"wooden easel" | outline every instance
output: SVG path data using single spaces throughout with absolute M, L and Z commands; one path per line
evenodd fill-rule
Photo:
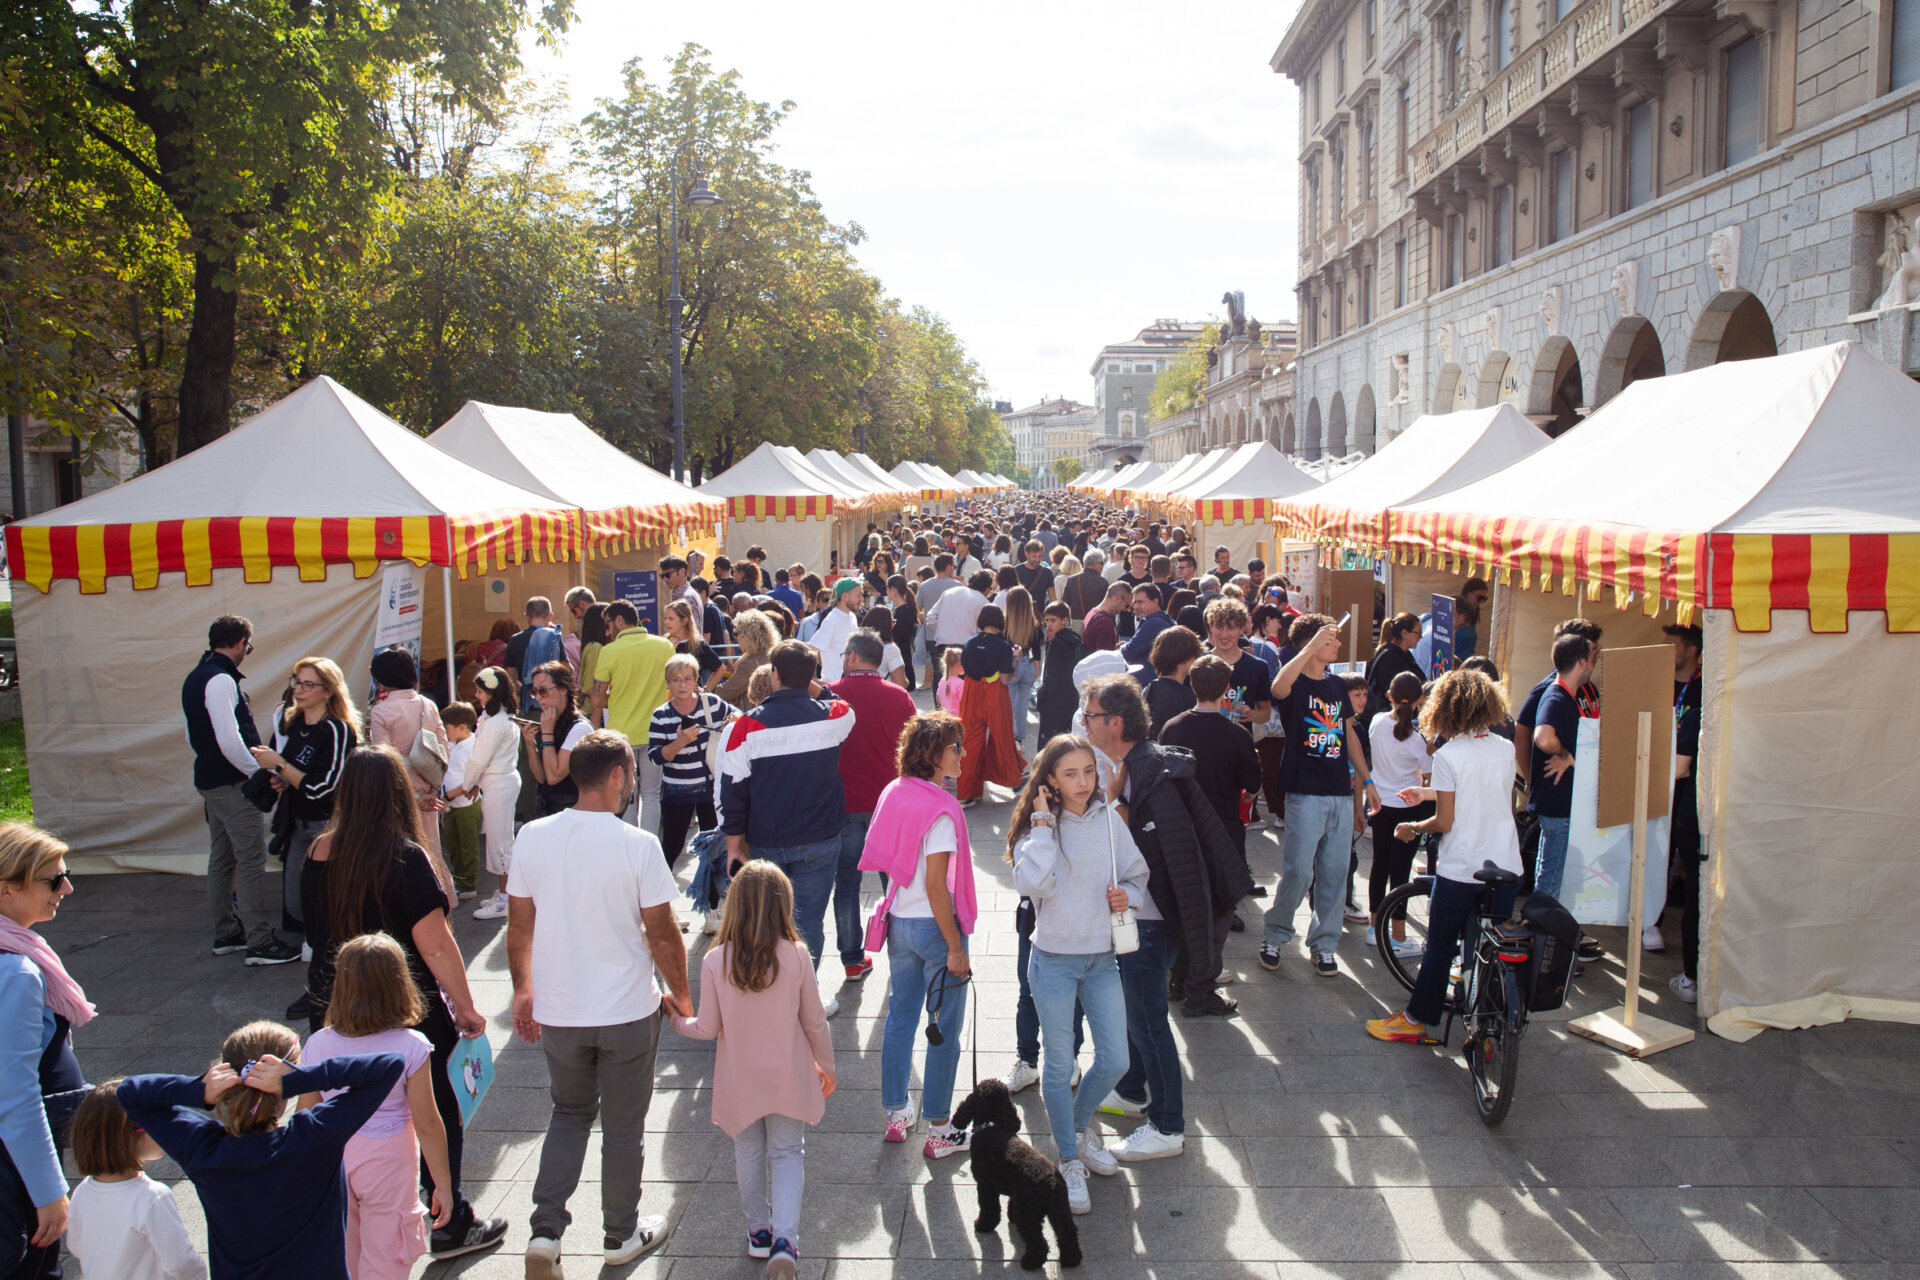
M 1694 1040 L 1695 1031 L 1639 1013 L 1648 799 L 1650 790 L 1650 758 L 1652 754 L 1653 715 L 1643 710 L 1637 716 L 1636 772 L 1628 919 L 1628 956 L 1625 1004 L 1569 1021 L 1569 1029 L 1639 1059 Z

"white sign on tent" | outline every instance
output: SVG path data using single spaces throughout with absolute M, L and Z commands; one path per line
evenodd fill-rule
M 406 648 L 418 665 L 420 661 L 423 631 L 425 568 L 407 562 L 389 563 L 384 569 L 380 594 L 377 605 L 373 648 L 376 653 L 396 645 Z
M 1563 903 L 1583 925 L 1621 927 L 1628 923 L 1633 826 L 1629 822 L 1607 827 L 1597 826 L 1600 763 L 1599 718 L 1582 717 L 1576 743 L 1568 848 L 1563 883 Z M 1665 815 L 1647 821 L 1644 920 L 1656 921 L 1664 908 L 1667 888 L 1669 818 Z

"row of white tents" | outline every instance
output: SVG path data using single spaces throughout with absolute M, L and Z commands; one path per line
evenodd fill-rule
M 1695 767 L 1705 854 L 1699 1008 L 1718 1032 L 1741 1039 L 1762 1027 L 1804 1025 L 1853 1015 L 1920 1021 L 1920 943 L 1908 905 L 1920 897 L 1920 860 L 1900 852 L 1920 816 L 1920 760 L 1902 739 L 1920 709 L 1920 688 L 1909 674 L 1920 662 L 1920 387 L 1855 344 L 1844 344 L 1636 382 L 1569 432 L 1551 440 L 1509 406 L 1422 418 L 1372 458 L 1319 485 L 1266 469 L 1261 490 L 1233 483 L 1228 462 L 1266 445 L 1199 456 L 1162 470 L 1148 463 L 1081 486 L 1198 525 L 1205 544 L 1210 501 L 1268 499 L 1266 534 L 1385 562 L 1390 610 L 1420 610 L 1476 573 L 1495 582 L 1490 650 L 1516 691 L 1544 667 L 1554 625 L 1610 591 L 1616 607 L 1600 613 L 1608 648 L 1662 643 L 1665 624 L 1698 624 L 1704 629 L 1703 732 Z M 1834 703 L 1834 688 L 1873 691 Z

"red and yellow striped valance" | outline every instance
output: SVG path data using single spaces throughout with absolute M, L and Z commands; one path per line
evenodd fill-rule
M 674 538 L 677 531 L 684 528 L 690 537 L 707 532 L 725 517 L 728 503 L 718 498 L 696 497 L 689 501 L 625 507 L 584 512 L 584 535 L 587 554 L 594 558 L 632 551 L 637 547 Z
M 829 495 L 779 496 L 763 495 L 732 496 L 727 500 L 730 517 L 734 519 L 783 519 L 826 518 L 835 511 L 835 499 Z
M 1497 577 L 1511 585 L 1551 590 L 1557 579 L 1562 593 L 1573 595 L 1576 580 L 1585 580 L 1591 598 L 1610 586 L 1621 609 L 1638 600 L 1647 614 L 1656 614 L 1662 601 L 1674 602 L 1683 622 L 1701 608 L 1729 608 L 1740 631 L 1769 631 L 1772 610 L 1806 610 L 1814 632 L 1845 632 L 1848 610 L 1883 612 L 1890 632 L 1920 632 L 1920 534 L 1710 534 L 1617 525 L 1444 513 L 1390 511 L 1387 516 L 1389 553 L 1395 561 Z
M 1195 499 L 1194 504 L 1195 515 L 1197 520 L 1229 524 L 1262 523 L 1269 519 L 1270 503 L 1267 498 L 1235 498 L 1231 499 Z
M 1363 510 L 1342 506 L 1328 506 L 1308 501 L 1282 501 L 1274 504 L 1273 517 L 1285 536 L 1325 545 L 1347 547 L 1366 555 L 1380 555 L 1386 552 L 1386 512 L 1379 510 Z
M 46 592 L 56 578 L 76 580 L 83 594 L 104 593 L 108 578 L 128 577 L 136 589 L 154 589 L 164 573 L 183 573 L 189 586 L 209 585 L 214 569 L 241 568 L 247 582 L 268 582 L 275 566 L 297 566 L 303 581 L 324 580 L 328 564 L 351 564 L 357 577 L 368 577 L 382 561 L 400 560 L 454 567 L 461 574 L 528 560 L 555 562 L 580 557 L 579 513 L 564 509 L 552 511 L 504 511 L 475 516 L 339 517 L 226 517 L 75 526 L 12 525 L 6 529 L 10 578 Z

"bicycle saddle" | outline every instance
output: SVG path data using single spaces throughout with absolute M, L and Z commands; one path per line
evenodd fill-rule
M 1474 873 L 1475 880 L 1491 887 L 1501 887 L 1518 882 L 1520 875 L 1501 869 L 1489 860 L 1485 862 L 1482 868 Z

